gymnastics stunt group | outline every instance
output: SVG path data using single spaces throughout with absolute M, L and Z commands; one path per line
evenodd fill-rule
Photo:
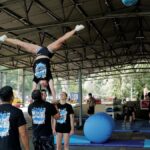
M 25 42 L 18 39 L 9 38 L 5 35 L 0 36 L 0 42 L 18 46 L 22 48 L 26 51 L 37 55 L 36 56 L 33 65 L 33 71 L 34 75 L 33 80 L 33 85 L 31 97 L 32 97 L 33 101 L 28 107 L 28 113 L 32 121 L 33 145 L 35 150 L 55 150 L 54 143 L 54 135 L 56 135 L 56 150 L 62 150 L 62 139 L 64 139 L 64 150 L 69 150 L 69 141 L 70 135 L 74 134 L 74 113 L 73 109 L 71 105 L 67 103 L 67 93 L 63 91 L 60 95 L 60 99 L 58 103 L 56 103 L 56 91 L 55 91 L 53 79 L 51 71 L 50 59 L 52 58 L 55 53 L 55 51 L 59 50 L 66 40 L 67 40 L 71 37 L 77 32 L 84 29 L 84 25 L 76 25 L 74 29 L 66 33 L 61 37 L 46 47 L 42 47 L 38 45 L 30 43 Z M 0 89 L 0 145 L 0 149 L 9 150 L 21 150 L 21 146 L 19 138 L 21 139 L 23 146 L 25 150 L 29 150 L 30 149 L 29 145 L 29 141 L 28 134 L 26 127 L 26 121 L 23 112 L 19 109 L 11 105 L 14 98 L 13 90 L 11 86 L 6 85 Z M 50 87 L 49 88 L 53 99 L 52 103 L 46 102 L 46 88 Z M 41 89 L 38 89 L 38 85 L 40 85 Z

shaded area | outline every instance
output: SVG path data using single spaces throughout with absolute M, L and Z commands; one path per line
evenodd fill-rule
M 7 33 L 8 37 L 18 38 L 28 42 L 34 43 L 45 46 L 57 39 L 67 31 L 71 30 L 77 24 L 83 24 L 86 26 L 85 30 L 77 34 L 63 45 L 62 49 L 60 49 L 52 60 L 52 68 L 53 78 L 61 77 L 67 79 L 77 78 L 78 74 L 78 70 L 82 70 L 83 77 L 91 77 L 91 74 L 95 74 L 100 77 L 123 74 L 144 73 L 148 73 L 150 69 L 149 60 L 150 62 L 150 22 L 149 17 L 150 13 L 149 8 L 149 0 L 139 1 L 135 6 L 127 7 L 119 0 L 83 0 L 79 1 L 73 0 L 50 0 L 52 1 L 46 0 L 43 1 L 39 0 L 4 0 L 0 2 L 0 30 L 1 34 Z M 22 68 L 31 71 L 31 68 L 35 55 L 25 52 L 22 48 L 2 43 L 0 51 L 0 64 L 11 69 Z

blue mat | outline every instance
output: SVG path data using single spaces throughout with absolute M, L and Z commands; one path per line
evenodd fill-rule
M 91 142 L 87 139 L 85 138 L 87 137 L 76 135 L 72 135 L 70 139 L 70 143 L 71 145 L 74 144 L 84 145 L 85 144 L 90 144 Z M 54 137 L 54 142 L 56 145 L 56 137 Z M 64 141 L 61 142 L 64 143 Z
M 150 140 L 144 140 L 144 148 L 150 148 Z
M 110 140 L 102 144 L 98 143 L 92 143 L 87 139 L 85 138 L 87 137 L 77 135 L 73 135 L 72 137 L 71 135 L 70 141 L 70 145 L 75 146 L 93 146 L 108 147 L 130 147 L 139 148 L 143 148 L 144 146 L 144 142 L 145 144 L 144 140 Z M 55 139 L 55 145 L 56 143 L 56 137 Z
M 132 148 L 130 147 L 139 148 L 143 148 L 144 144 L 144 141 L 142 140 L 109 140 L 111 141 L 107 141 L 106 143 L 101 144 L 97 144 L 97 146 L 110 147 L 129 147 Z

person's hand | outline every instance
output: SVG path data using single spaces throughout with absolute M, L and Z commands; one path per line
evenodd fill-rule
M 58 104 L 59 102 L 59 100 L 52 100 L 51 103 L 54 104 Z
M 71 129 L 70 133 L 69 134 L 70 136 L 74 134 L 74 129 Z
M 81 25 L 76 25 L 75 28 L 76 33 L 77 32 L 84 29 L 86 27 L 84 25 L 80 24 Z
M 58 113 L 54 115 L 54 117 L 56 120 L 61 118 L 61 117 L 60 113 Z
M 52 131 L 54 136 L 55 134 L 56 136 L 56 130 L 54 129 Z

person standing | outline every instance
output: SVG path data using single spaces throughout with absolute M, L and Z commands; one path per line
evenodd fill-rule
M 74 112 L 72 106 L 70 104 L 66 103 L 67 98 L 67 94 L 66 92 L 62 92 L 60 96 L 60 101 L 57 105 L 58 110 L 60 114 L 60 118 L 58 120 L 54 120 L 53 125 L 54 125 L 53 128 L 53 132 L 56 133 L 56 146 L 57 150 L 61 150 L 62 148 L 62 137 L 64 140 L 64 150 L 69 150 L 69 140 L 71 135 L 74 134 Z
M 95 99 L 92 95 L 92 93 L 90 93 L 88 94 L 89 98 L 88 101 L 87 101 L 89 105 L 88 110 L 88 114 L 91 115 L 95 113 L 95 107 L 96 103 Z
M 144 99 L 146 99 L 147 95 L 149 91 L 146 83 L 143 90 Z
M 52 132 L 51 118 L 52 116 L 56 119 L 60 118 L 59 117 L 59 114 L 54 106 L 48 102 L 47 102 L 42 99 L 42 95 L 40 90 L 34 90 L 32 93 L 32 98 L 34 101 L 33 103 L 29 105 L 28 109 L 28 113 L 30 117 L 31 115 L 32 121 L 33 137 L 33 141 L 34 149 L 37 150 L 54 150 L 54 140 Z
M 26 121 L 24 117 L 23 112 L 19 109 L 11 105 L 14 98 L 13 91 L 12 87 L 8 86 L 4 86 L 4 87 L 0 89 L 0 98 L 1 102 L 0 107 L 0 150 L 21 150 L 20 142 L 19 138 L 20 136 L 24 149 L 25 150 L 29 150 L 29 141 L 26 126 Z
M 33 79 L 33 90 L 37 89 L 38 84 L 43 88 L 48 87 L 46 88 L 50 87 L 51 94 L 52 94 L 53 99 L 54 103 L 56 99 L 56 93 L 54 88 L 54 84 L 52 75 L 51 70 L 50 60 L 53 56 L 55 52 L 56 51 L 60 49 L 63 46 L 64 42 L 70 38 L 77 32 L 84 29 L 84 25 L 76 25 L 74 29 L 66 33 L 55 41 L 47 45 L 47 47 L 42 47 L 38 45 L 32 43 L 28 43 L 17 39 L 10 38 L 5 35 L 0 36 L 0 42 L 6 42 L 6 43 L 22 47 L 26 51 L 37 55 L 34 62 L 33 67 L 34 78 Z

